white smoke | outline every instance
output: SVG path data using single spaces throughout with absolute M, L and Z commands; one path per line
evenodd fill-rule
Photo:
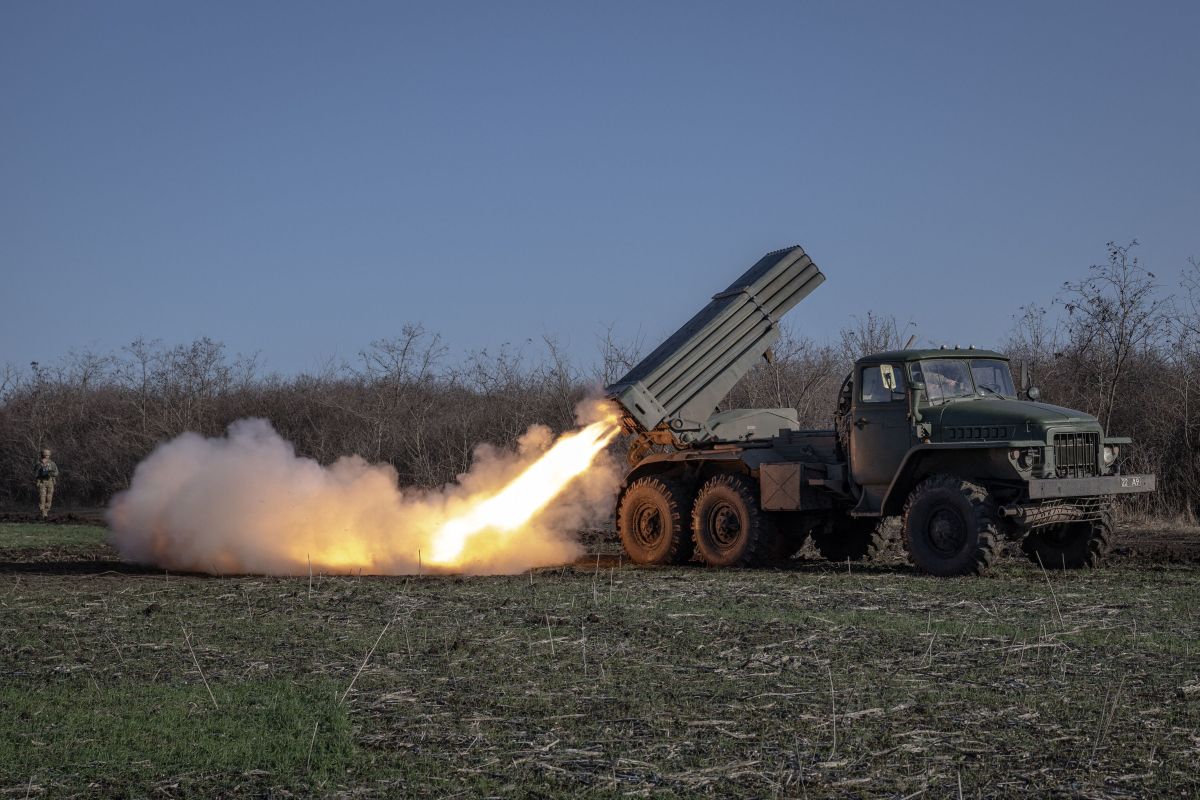
M 609 515 L 621 475 L 614 459 L 605 451 L 549 505 L 517 531 L 486 530 L 474 537 L 466 553 L 452 569 L 430 567 L 431 537 L 445 521 L 515 477 L 553 444 L 554 437 L 546 426 L 532 426 L 513 451 L 482 445 L 475 450 L 472 467 L 455 482 L 437 491 L 401 488 L 390 464 L 370 464 L 358 456 L 343 457 L 328 467 L 301 456 L 264 419 L 244 419 L 232 424 L 224 437 L 208 438 L 189 432 L 161 445 L 136 468 L 130 488 L 114 497 L 107 513 L 113 546 L 129 561 L 175 570 L 220 573 L 302 574 L 309 572 L 381 574 L 414 574 L 419 571 L 482 574 L 514 573 L 533 567 L 565 563 L 583 554 L 574 533 L 582 526 L 593 525 Z

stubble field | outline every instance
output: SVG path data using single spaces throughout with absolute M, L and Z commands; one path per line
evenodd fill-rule
M 5 796 L 421 796 L 1019 797 L 1030 796 L 1131 797 L 1200 795 L 1200 592 L 1196 578 L 1200 549 L 1193 534 L 1125 530 L 1112 567 L 1060 575 L 1011 558 L 984 579 L 925 578 L 899 562 L 868 566 L 831 564 L 803 556 L 780 570 L 632 569 L 608 539 L 592 538 L 592 554 L 574 565 L 508 577 L 217 577 L 160 573 L 119 563 L 96 526 L 0 523 L 0 792 Z

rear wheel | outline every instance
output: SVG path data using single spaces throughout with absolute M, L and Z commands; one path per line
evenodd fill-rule
M 692 512 L 692 524 L 697 553 L 705 563 L 712 566 L 756 566 L 769 562 L 777 551 L 775 522 L 770 515 L 760 509 L 756 489 L 746 477 L 733 474 L 720 474 L 709 479 L 699 492 Z
M 1101 519 L 1063 524 L 1038 530 L 1027 535 L 1021 544 L 1022 550 L 1031 560 L 1049 569 L 1074 569 L 1100 566 L 1109 554 L 1112 544 L 1110 517 L 1106 513 Z
M 690 559 L 693 549 L 689 517 L 686 512 L 688 498 L 683 486 L 665 477 L 647 476 L 636 480 L 625 490 L 620 501 L 617 514 L 617 525 L 624 550 L 636 564 L 680 564 Z
M 990 567 L 999 549 L 999 539 L 992 500 L 985 487 L 948 475 L 935 475 L 920 483 L 909 497 L 904 510 L 903 538 L 910 559 L 917 567 L 930 574 L 941 576 L 981 574 Z

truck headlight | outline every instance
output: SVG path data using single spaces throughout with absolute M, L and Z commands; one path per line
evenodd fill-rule
M 1116 460 L 1119 455 L 1119 446 L 1115 445 L 1105 445 L 1103 448 L 1103 461 L 1106 466 L 1111 465 Z
M 1040 462 L 1040 455 L 1039 448 L 1034 448 L 1019 449 L 1015 448 L 1009 450 L 1009 456 L 1010 460 L 1016 463 L 1022 470 L 1030 470 Z

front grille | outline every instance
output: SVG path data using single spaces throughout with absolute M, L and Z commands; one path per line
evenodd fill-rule
M 1082 432 L 1080 433 L 1059 433 L 1054 436 L 1054 459 L 1057 476 L 1061 478 L 1090 477 L 1098 475 L 1099 432 Z

